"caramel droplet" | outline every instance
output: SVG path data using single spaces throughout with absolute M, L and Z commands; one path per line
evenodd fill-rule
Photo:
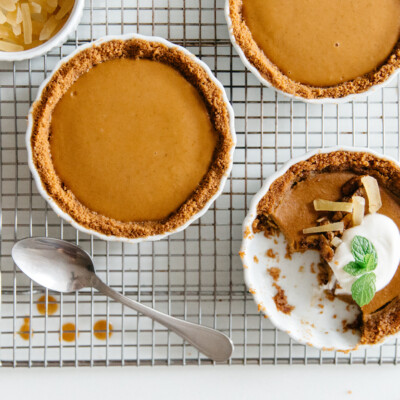
M 18 332 L 22 339 L 27 340 L 29 340 L 30 336 L 30 318 L 24 318 L 24 322 L 21 326 L 19 331 Z M 32 331 L 32 337 L 33 335 L 33 329 Z
M 68 342 L 72 342 L 76 340 L 76 328 L 74 323 L 65 323 L 62 328 L 62 338 L 63 340 Z M 79 337 L 79 333 L 78 331 L 78 335 Z
M 58 309 L 58 304 L 56 300 L 53 296 L 49 295 L 48 294 L 47 301 L 47 313 L 48 315 L 52 315 L 56 313 Z M 44 295 L 38 299 L 37 305 L 37 309 L 39 313 L 43 315 L 46 314 L 46 296 Z
M 105 320 L 100 320 L 95 323 L 93 328 L 95 337 L 100 340 L 106 340 L 107 334 L 107 321 Z M 110 338 L 112 334 L 113 327 L 111 323 L 109 323 L 108 326 L 108 334 Z

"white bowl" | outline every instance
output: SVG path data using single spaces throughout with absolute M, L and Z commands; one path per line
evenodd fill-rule
M 276 88 L 266 79 L 261 75 L 257 68 L 254 67 L 247 58 L 242 49 L 237 42 L 233 33 L 232 21 L 230 17 L 230 9 L 229 4 L 230 0 L 225 0 L 225 17 L 227 22 L 230 39 L 240 58 L 244 65 L 250 70 L 260 83 L 293 100 L 298 100 L 312 104 L 335 104 L 346 103 L 354 100 L 361 99 L 375 92 L 388 84 L 396 77 L 400 70 L 398 69 L 384 82 L 382 84 L 374 85 L 364 92 L 353 94 L 351 94 L 341 98 L 329 98 L 329 97 L 318 99 L 309 99 L 299 96 L 290 94 Z
M 75 2 L 68 19 L 60 30 L 51 38 L 39 46 L 27 50 L 16 52 L 10 52 L 0 51 L 0 61 L 19 61 L 29 59 L 40 56 L 48 52 L 55 47 L 59 46 L 65 42 L 70 34 L 75 31 L 82 17 L 85 0 L 75 0 Z
M 257 215 L 257 206 L 262 198 L 268 191 L 272 183 L 296 163 L 306 160 L 318 153 L 327 153 L 342 150 L 353 152 L 366 152 L 382 159 L 388 159 L 400 167 L 400 163 L 393 159 L 364 148 L 351 148 L 340 146 L 310 152 L 300 157 L 292 159 L 267 179 L 260 190 L 252 199 L 249 211 L 243 223 L 243 239 L 241 247 L 241 256 L 244 269 L 244 278 L 247 286 L 260 310 L 264 313 L 277 328 L 288 333 L 290 337 L 300 343 L 310 345 L 322 350 L 330 350 L 349 351 L 358 348 L 372 346 L 359 346 L 359 334 L 351 331 L 343 332 L 342 320 L 353 321 L 357 315 L 357 310 L 355 306 L 348 308 L 346 303 L 336 298 L 332 301 L 327 300 L 317 281 L 316 274 L 311 272 L 310 266 L 314 262 L 316 269 L 320 260 L 319 252 L 312 250 L 301 253 L 294 253 L 291 259 L 285 258 L 286 252 L 286 242 L 282 234 L 278 237 L 266 238 L 262 232 L 254 233 L 253 228 L 253 222 Z M 272 286 L 274 282 L 270 275 L 266 273 L 266 268 L 275 267 L 280 267 L 281 277 L 277 283 L 284 290 L 290 304 L 296 306 L 289 316 L 277 310 L 273 297 L 276 293 L 276 288 Z M 266 256 L 266 249 L 272 249 L 277 255 L 276 259 Z M 300 266 L 304 267 L 301 271 Z
M 39 192 L 48 203 L 56 214 L 68 222 L 75 228 L 82 232 L 99 237 L 104 240 L 132 243 L 138 243 L 144 241 L 152 241 L 159 240 L 168 236 L 168 235 L 182 231 L 188 227 L 193 222 L 203 216 L 211 205 L 219 196 L 223 190 L 228 176 L 232 168 L 233 160 L 233 154 L 236 143 L 236 136 L 234 126 L 234 113 L 228 99 L 224 88 L 221 83 L 217 80 L 208 66 L 202 61 L 196 57 L 186 49 L 159 37 L 153 37 L 136 34 L 127 34 L 125 35 L 107 36 L 93 42 L 80 46 L 68 56 L 63 58 L 55 67 L 51 74 L 39 87 L 35 102 L 41 98 L 43 90 L 54 74 L 62 65 L 81 51 L 93 46 L 97 46 L 106 42 L 113 40 L 128 40 L 134 38 L 160 43 L 170 48 L 176 48 L 190 57 L 200 66 L 204 69 L 210 78 L 222 92 L 224 101 L 229 115 L 230 123 L 230 129 L 232 140 L 232 146 L 230 150 L 230 163 L 228 168 L 220 182 L 218 190 L 200 211 L 194 215 L 185 223 L 174 230 L 158 235 L 154 235 L 142 238 L 136 238 L 132 239 L 128 238 L 102 234 L 94 230 L 88 229 L 82 226 L 60 208 L 54 200 L 49 195 L 46 191 L 41 181 L 39 174 L 34 165 L 31 144 L 31 136 L 33 124 L 33 116 L 32 118 L 33 105 L 30 109 L 28 116 L 28 125 L 26 135 L 26 143 L 28 158 L 28 164 Z

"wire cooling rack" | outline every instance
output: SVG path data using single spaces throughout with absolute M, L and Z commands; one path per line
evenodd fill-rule
M 77 32 L 62 47 L 31 61 L 0 64 L 1 181 L 0 190 L 0 260 L 2 284 L 0 360 L 4 366 L 184 365 L 213 363 L 172 333 L 147 319 L 91 290 L 72 294 L 53 294 L 60 306 L 55 315 L 40 315 L 37 310 L 38 298 L 46 292 L 26 278 L 12 263 L 10 252 L 14 242 L 25 237 L 46 235 L 70 240 L 80 245 L 93 256 L 99 275 L 115 289 L 159 310 L 187 320 L 217 328 L 232 337 L 236 349 L 229 364 L 279 364 L 397 363 L 399 359 L 397 339 L 379 347 L 348 354 L 320 351 L 293 342 L 285 333 L 278 331 L 259 313 L 244 285 L 241 263 L 238 254 L 241 238 L 241 224 L 252 196 L 260 187 L 264 179 L 289 159 L 314 148 L 336 145 L 367 146 L 399 159 L 399 80 L 364 100 L 340 105 L 311 105 L 289 100 L 260 85 L 244 67 L 229 41 L 223 10 L 224 0 L 88 0 Z M 106 242 L 78 232 L 54 214 L 37 192 L 28 169 L 24 138 L 28 110 L 40 84 L 59 60 L 80 45 L 105 35 L 130 32 L 161 36 L 186 47 L 208 64 L 225 87 L 235 111 L 238 140 L 233 171 L 224 192 L 206 214 L 184 231 L 159 242 L 132 245 Z M 93 336 L 93 324 L 100 319 L 106 319 L 113 324 L 113 335 L 104 342 Z M 73 322 L 80 333 L 76 342 L 60 341 L 60 330 L 65 322 Z M 25 318 L 30 318 L 31 335 L 28 341 L 18 335 Z

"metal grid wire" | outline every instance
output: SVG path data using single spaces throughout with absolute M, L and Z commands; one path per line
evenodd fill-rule
M 99 275 L 116 290 L 168 314 L 219 329 L 233 338 L 236 348 L 230 364 L 276 364 L 397 363 L 399 359 L 397 339 L 377 348 L 345 354 L 319 351 L 293 342 L 285 333 L 278 331 L 260 315 L 244 285 L 241 263 L 238 254 L 241 238 L 241 224 L 252 196 L 260 187 L 264 179 L 289 159 L 311 149 L 340 144 L 366 146 L 395 157 L 399 158 L 399 80 L 364 100 L 341 105 L 311 105 L 289 100 L 264 87 L 246 70 L 230 43 L 223 13 L 224 0 L 88 0 L 79 29 L 62 47 L 34 60 L 14 63 L 0 63 L 1 182 L 0 189 L 0 258 L 2 285 L 0 360 L 3 366 L 165 365 L 209 364 L 213 363 L 176 336 L 157 324 L 91 290 L 63 295 L 52 293 L 61 307 L 55 315 L 40 315 L 37 311 L 37 300 L 45 291 L 31 282 L 12 263 L 10 253 L 13 242 L 24 237 L 46 235 L 70 240 L 80 245 L 93 256 Z M 59 60 L 79 46 L 107 34 L 119 34 L 129 32 L 161 36 L 186 47 L 208 64 L 225 87 L 235 111 L 238 140 L 233 171 L 224 192 L 206 214 L 182 233 L 178 233 L 158 242 L 133 245 L 106 242 L 78 232 L 55 215 L 38 193 L 28 170 L 24 139 L 27 113 L 39 85 Z M 93 337 L 93 323 L 104 318 L 113 323 L 114 333 L 106 342 Z M 75 343 L 60 341 L 60 327 L 67 322 L 74 322 L 80 334 Z M 25 317 L 30 317 L 33 334 L 28 342 L 17 334 Z

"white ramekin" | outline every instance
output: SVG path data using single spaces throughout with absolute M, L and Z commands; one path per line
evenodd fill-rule
M 353 94 L 351 94 L 341 98 L 329 98 L 329 97 L 318 99 L 309 99 L 299 96 L 287 93 L 275 87 L 266 79 L 261 75 L 257 68 L 252 65 L 247 58 L 238 43 L 237 43 L 233 33 L 232 21 L 230 17 L 230 5 L 229 7 L 230 0 L 225 0 L 225 16 L 228 27 L 229 36 L 233 46 L 236 50 L 243 64 L 250 70 L 260 83 L 267 87 L 274 89 L 276 92 L 293 100 L 299 100 L 306 103 L 315 104 L 340 104 L 364 98 L 379 90 L 390 83 L 399 73 L 400 69 L 398 69 L 394 72 L 391 75 L 385 82 L 373 86 L 364 92 Z
M 254 233 L 253 228 L 253 222 L 257 215 L 257 205 L 268 191 L 272 183 L 286 172 L 290 167 L 319 153 L 328 153 L 342 150 L 350 152 L 363 152 L 371 154 L 381 159 L 389 160 L 400 167 L 400 163 L 394 159 L 364 148 L 337 146 L 335 147 L 316 150 L 292 159 L 276 172 L 266 179 L 262 187 L 252 198 L 249 210 L 243 223 L 243 236 L 240 253 L 244 269 L 244 280 L 258 307 L 278 329 L 286 332 L 291 338 L 300 343 L 309 345 L 322 350 L 349 351 L 373 346 L 358 345 L 359 336 L 350 331 L 342 332 L 341 320 L 350 315 L 345 303 L 337 298 L 334 302 L 327 299 L 321 301 L 322 291 L 318 284 L 316 275 L 305 271 L 313 261 L 316 266 L 319 261 L 319 253 L 315 251 L 310 251 L 303 253 L 294 253 L 291 259 L 285 258 L 286 250 L 286 244 L 283 234 L 276 238 L 266 238 L 262 232 Z M 282 269 L 282 275 L 286 274 L 285 279 L 280 279 L 277 283 L 285 290 L 289 302 L 296 307 L 289 316 L 279 311 L 272 300 L 277 291 L 273 280 L 266 272 L 266 266 L 276 266 Z M 263 257 L 268 248 L 272 248 L 279 256 L 279 261 L 271 259 L 271 265 L 265 265 L 268 261 L 268 257 Z M 325 302 L 325 314 L 321 315 L 321 310 L 316 303 Z M 310 297 L 314 295 L 318 299 L 315 303 L 314 307 L 310 306 Z M 298 274 L 300 265 L 305 266 L 302 273 Z M 337 319 L 335 320 L 330 317 L 337 312 Z M 332 307 L 337 307 L 329 314 Z M 339 325 L 340 332 L 336 331 Z M 291 298 L 297 300 L 291 302 Z
M 51 38 L 39 46 L 27 50 L 16 52 L 8 52 L 0 51 L 0 61 L 19 61 L 29 59 L 40 56 L 48 52 L 55 47 L 59 46 L 65 42 L 70 34 L 75 31 L 81 19 L 85 2 L 85 0 L 75 0 L 75 2 L 68 19 L 62 28 Z
M 223 190 L 227 179 L 231 171 L 233 162 L 233 155 L 236 143 L 236 135 L 234 127 L 234 113 L 228 99 L 224 88 L 221 83 L 217 80 L 208 66 L 202 61 L 196 57 L 186 49 L 159 37 L 153 37 L 136 34 L 127 34 L 125 35 L 107 36 L 93 42 L 80 46 L 68 56 L 63 58 L 55 67 L 51 74 L 39 87 L 37 96 L 35 102 L 41 98 L 42 91 L 58 69 L 66 62 L 82 51 L 93 46 L 97 46 L 112 40 L 119 40 L 140 39 L 148 41 L 160 43 L 170 48 L 176 48 L 192 58 L 196 63 L 204 69 L 210 78 L 222 92 L 224 101 L 229 115 L 230 123 L 230 129 L 232 140 L 232 146 L 230 150 L 230 162 L 229 167 L 220 182 L 218 190 L 200 211 L 194 215 L 184 224 L 172 231 L 163 234 L 150 236 L 143 238 L 137 238 L 133 239 L 111 235 L 105 235 L 93 230 L 85 228 L 78 223 L 70 216 L 62 210 L 46 191 L 41 181 L 39 174 L 34 165 L 31 144 L 31 136 L 33 124 L 33 119 L 32 115 L 33 109 L 33 105 L 30 109 L 28 116 L 28 125 L 26 135 L 26 143 L 28 159 L 28 164 L 39 192 L 48 203 L 56 214 L 68 222 L 79 231 L 96 236 L 104 240 L 132 243 L 139 243 L 143 241 L 153 241 L 162 239 L 170 235 L 184 230 L 193 222 L 203 216 L 214 201 L 219 197 Z

